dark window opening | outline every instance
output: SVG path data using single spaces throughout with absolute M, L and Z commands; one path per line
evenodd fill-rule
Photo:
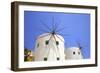
M 45 41 L 45 44 L 48 45 L 49 44 L 49 40 Z
M 80 52 L 77 53 L 80 55 Z
M 39 43 L 38 42 L 37 47 L 39 47 Z
M 72 53 L 75 55 L 75 52 Z
M 59 57 L 57 57 L 57 60 L 59 60 Z
M 44 61 L 47 61 L 47 58 L 45 56 Z
M 56 41 L 56 45 L 59 45 L 59 43 L 60 42 Z

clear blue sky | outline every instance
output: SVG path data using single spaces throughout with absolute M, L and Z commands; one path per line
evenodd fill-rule
M 65 46 L 66 48 L 71 47 L 78 46 L 77 42 L 79 42 L 83 48 L 81 49 L 82 51 L 82 55 L 83 53 L 84 58 L 90 58 L 90 15 L 88 14 L 71 13 L 53 12 L 40 12 L 28 11 L 24 11 L 24 48 L 27 48 L 34 51 L 35 44 L 37 36 L 38 36 L 49 31 L 48 28 L 43 25 L 42 22 L 45 23 L 52 31 L 53 27 L 52 29 L 53 20 L 54 18 L 54 22 L 56 25 L 57 30 L 62 29 L 60 28 L 64 28 L 64 29 L 59 31 L 58 34 L 61 34 L 64 38 L 65 42 Z M 42 30 L 44 31 L 41 31 Z

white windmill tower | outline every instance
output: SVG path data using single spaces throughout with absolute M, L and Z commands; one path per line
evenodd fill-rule
M 71 47 L 66 49 L 65 52 L 66 56 L 66 60 L 71 59 L 83 59 L 83 56 L 81 50 L 82 48 L 78 42 L 78 47 Z
M 36 42 L 35 53 L 35 60 L 38 61 L 52 61 L 65 60 L 64 47 L 64 41 L 63 37 L 54 33 L 46 33 L 44 34 L 39 36 Z
M 36 41 L 35 50 L 35 60 L 38 61 L 58 61 L 63 60 L 61 61 L 65 60 L 65 57 L 64 50 L 65 52 L 64 48 L 65 50 L 64 43 L 64 38 L 60 35 L 56 34 L 56 27 L 54 23 L 54 19 L 53 18 L 52 31 L 51 29 L 49 33 L 45 33 L 39 36 L 38 37 Z M 42 23 L 46 28 L 50 29 L 46 24 L 42 22 Z

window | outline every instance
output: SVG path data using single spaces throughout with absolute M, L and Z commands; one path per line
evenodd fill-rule
M 47 61 L 47 58 L 45 56 L 44 61 Z
M 39 42 L 37 45 L 37 49 L 39 46 Z
M 56 41 L 56 45 L 59 45 L 59 43 L 60 42 Z
M 75 54 L 75 52 L 72 53 Z
M 57 57 L 57 60 L 59 60 L 59 57 Z
M 77 53 L 80 55 L 80 52 Z
M 49 40 L 46 40 L 45 43 L 47 46 L 49 44 Z

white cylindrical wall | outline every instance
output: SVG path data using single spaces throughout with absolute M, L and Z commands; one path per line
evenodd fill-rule
M 69 48 L 68 48 L 65 50 L 66 60 L 69 59 L 83 59 L 83 58 L 82 54 L 81 49 L 80 49 L 77 47 L 71 47 Z
M 35 51 L 35 60 L 38 61 L 44 61 L 45 57 L 47 60 L 48 61 L 54 61 L 61 60 L 65 60 L 64 47 L 64 40 L 62 36 L 56 34 L 56 36 L 54 33 L 54 35 L 46 33 L 47 34 L 43 34 L 39 36 L 36 42 Z M 48 41 L 50 42 L 48 43 L 47 40 Z M 46 44 L 46 41 L 47 43 L 49 44 Z M 58 41 L 58 46 L 57 44 Z

